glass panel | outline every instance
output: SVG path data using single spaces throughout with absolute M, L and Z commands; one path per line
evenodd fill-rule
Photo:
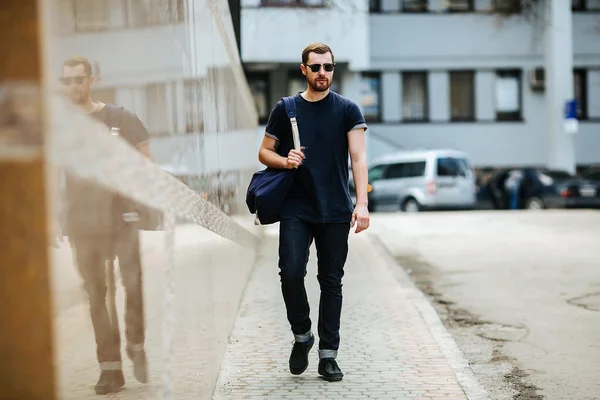
M 403 109 L 403 120 L 423 120 L 427 119 L 427 74 L 418 72 L 416 73 L 407 73 L 403 73 L 403 83 L 402 87 L 403 95 L 403 101 L 402 105 Z
M 377 120 L 380 116 L 380 106 L 379 102 L 380 94 L 380 75 L 364 75 L 361 79 L 361 92 L 360 103 L 364 116 L 368 120 Z
M 52 300 L 55 338 L 56 399 L 93 399 L 99 394 L 125 389 L 109 398 L 133 399 L 188 398 L 211 399 L 225 352 L 254 263 L 259 233 L 245 203 L 246 187 L 256 169 L 258 113 L 241 64 L 227 0 L 176 1 L 158 0 L 74 0 L 71 7 L 63 0 L 39 1 L 51 33 L 44 38 L 46 59 L 40 60 L 49 79 L 47 152 L 50 201 Z M 70 19 L 78 24 L 68 36 L 60 26 Z
M 451 118 L 454 120 L 470 120 L 474 119 L 474 74 L 471 72 L 450 72 L 450 100 Z

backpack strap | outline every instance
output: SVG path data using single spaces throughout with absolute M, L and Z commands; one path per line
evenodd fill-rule
M 297 115 L 296 111 L 296 107 L 295 96 L 288 96 L 282 98 L 284 102 L 285 109 L 290 121 L 292 129 L 292 135 L 294 143 L 294 147 L 297 151 L 301 149 L 299 134 L 296 117 Z

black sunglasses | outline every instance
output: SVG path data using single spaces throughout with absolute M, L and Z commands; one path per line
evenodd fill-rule
M 60 80 L 61 81 L 63 85 L 67 86 L 72 82 L 79 85 L 80 84 L 82 84 L 87 77 L 88 79 L 88 76 L 74 76 L 72 77 L 61 77 Z
M 326 63 L 322 64 L 304 64 L 314 73 L 319 72 L 322 65 L 326 72 L 331 72 L 333 71 L 336 64 L 334 63 Z

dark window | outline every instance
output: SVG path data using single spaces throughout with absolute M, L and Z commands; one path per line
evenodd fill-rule
M 572 10 L 575 11 L 600 11 L 600 0 L 572 0 Z
M 402 110 L 403 120 L 410 121 L 424 121 L 428 119 L 428 97 L 427 72 L 402 72 Z
M 404 163 L 396 163 L 398 164 L 393 164 L 388 166 L 385 172 L 385 179 L 396 179 L 401 178 L 403 177 Z
M 381 93 L 381 78 L 379 73 L 375 72 L 366 72 L 362 74 L 361 80 L 360 105 L 366 121 L 379 121 L 381 116 L 381 109 L 380 105 Z
M 419 177 L 424 176 L 425 172 L 426 162 L 424 161 L 420 161 L 418 162 L 409 162 L 405 164 L 403 176 L 407 178 L 414 177 Z
M 471 12 L 475 9 L 474 8 L 473 0 L 450 0 L 448 3 L 447 7 L 447 11 L 452 12 Z
M 402 11 L 405 12 L 427 12 L 428 10 L 428 0 L 402 0 Z
M 384 166 L 376 166 L 369 169 L 368 174 L 368 181 L 371 182 L 382 179 L 383 174 L 384 170 Z
M 572 6 L 571 6 L 573 11 L 584 11 L 585 9 L 585 0 L 572 0 L 571 2 Z
M 247 73 L 247 79 L 249 87 L 255 103 L 259 119 L 259 123 L 264 124 L 268 119 L 271 107 L 269 92 L 269 73 Z
M 577 103 L 577 118 L 581 120 L 587 119 L 587 71 L 583 69 L 575 69 L 573 74 L 574 88 L 574 97 Z
M 522 9 L 521 4 L 521 0 L 494 0 L 494 5 L 493 3 L 494 10 L 500 13 L 509 14 L 513 14 L 520 13 Z
M 381 11 L 381 4 L 380 0 L 369 0 L 369 11 L 372 13 L 377 13 Z
M 437 176 L 441 177 L 454 176 L 459 176 L 459 165 L 455 158 L 448 157 L 443 158 L 437 158 Z
M 475 121 L 475 99 L 474 76 L 474 71 L 452 71 L 450 74 L 450 115 L 452 121 Z
M 591 11 L 600 11 L 600 0 L 587 0 L 586 5 L 586 10 Z
M 511 121 L 520 120 L 522 117 L 521 92 L 521 71 L 515 70 L 511 70 L 509 71 L 496 71 L 496 78 L 495 92 L 496 96 L 496 119 L 500 121 Z

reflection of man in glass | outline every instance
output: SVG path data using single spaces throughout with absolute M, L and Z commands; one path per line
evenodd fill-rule
M 138 229 L 123 220 L 126 200 L 90 181 L 67 175 L 66 184 L 66 232 L 73 246 L 77 265 L 89 297 L 91 317 L 97 346 L 97 357 L 102 372 L 94 390 L 99 394 L 106 394 L 119 391 L 125 384 L 122 369 L 119 328 L 115 314 L 112 323 L 106 303 L 107 284 L 106 263 L 118 258 L 122 278 L 126 293 L 125 320 L 126 324 L 127 354 L 133 362 L 135 378 L 140 382 L 147 383 L 147 365 L 144 344 L 145 340 L 141 265 Z M 65 60 L 61 80 L 71 101 L 85 114 L 103 123 L 120 135 L 144 154 L 149 156 L 148 143 L 148 133 L 139 119 L 133 114 L 120 107 L 92 100 L 90 90 L 94 80 L 91 64 L 87 59 L 77 56 Z

